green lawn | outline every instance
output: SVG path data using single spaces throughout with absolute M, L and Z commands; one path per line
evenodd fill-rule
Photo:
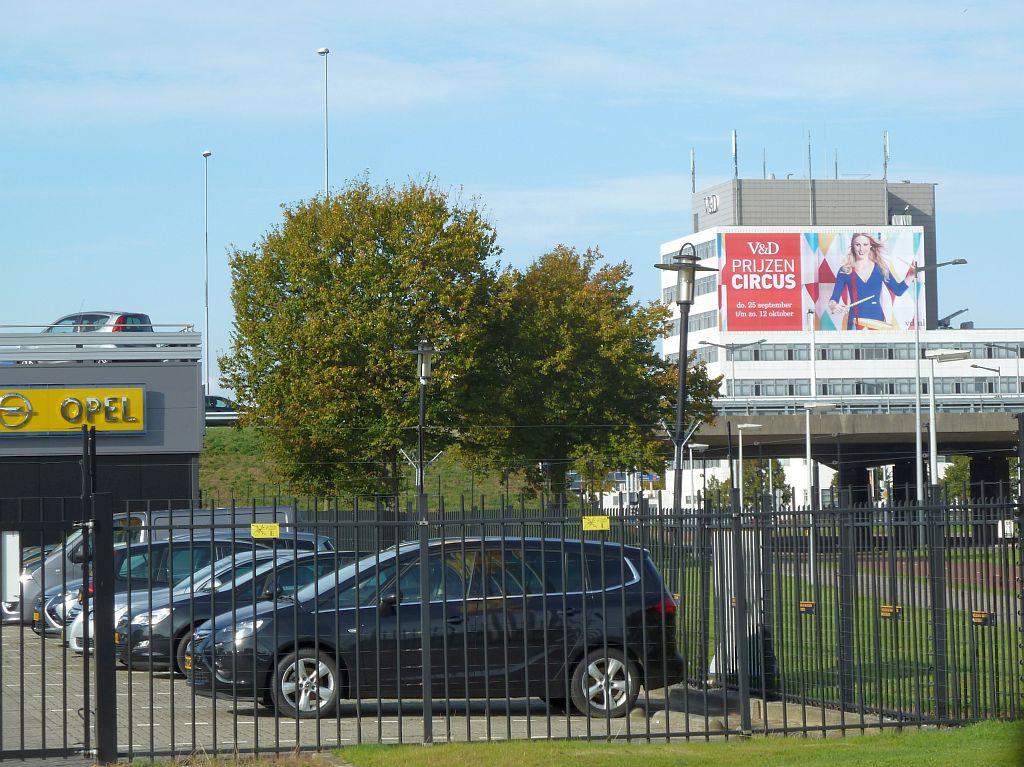
M 884 708 L 927 717 L 935 714 L 934 644 L 931 608 L 920 606 L 929 582 L 923 577 L 904 579 L 894 597 L 885 597 L 884 583 L 862 583 L 854 590 L 853 653 L 850 666 L 854 690 L 852 703 L 869 708 Z M 788 696 L 802 696 L 812 700 L 839 701 L 839 590 L 835 587 L 836 573 L 827 571 L 816 589 L 790 574 L 776 572 L 772 582 L 773 614 L 772 635 L 778 670 L 779 691 Z M 990 625 L 974 625 L 971 612 L 977 600 L 958 599 L 958 606 L 946 606 L 949 716 L 970 719 L 1012 715 L 1021 711 L 1019 665 L 1021 654 L 1015 614 L 1016 602 L 1009 593 L 998 605 L 1011 607 L 1011 613 Z M 685 558 L 675 563 L 661 562 L 667 581 L 683 595 L 681 650 L 690 661 L 691 676 L 701 678 L 701 630 L 708 630 L 707 661 L 715 653 L 716 607 L 710 584 L 705 582 L 707 615 L 702 615 L 700 570 L 696 559 Z M 800 600 L 814 601 L 813 612 L 801 613 Z M 899 609 L 897 616 L 883 609 L 891 602 Z
M 649 767 L 666 767 L 739 764 L 749 767 L 768 764 L 773 767 L 808 765 L 894 767 L 942 766 L 1001 767 L 1024 764 L 1024 722 L 987 722 L 960 729 L 916 731 L 818 739 L 762 737 L 724 742 L 659 743 L 645 744 L 591 743 L 575 741 L 545 741 L 439 745 L 427 748 L 420 746 L 354 746 L 336 752 L 343 759 L 356 767 L 478 767 L 545 767 L 575 765 L 591 767 L 619 767 L 637 763 Z

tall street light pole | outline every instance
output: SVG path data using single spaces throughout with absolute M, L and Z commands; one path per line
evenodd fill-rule
M 204 325 L 203 329 L 204 335 L 203 341 L 205 378 L 206 385 L 205 394 L 210 395 L 210 371 L 209 350 L 211 341 L 210 337 L 209 314 L 209 288 L 208 283 L 209 267 L 208 244 L 208 162 L 212 153 L 209 149 L 202 152 L 204 160 Z
M 811 387 L 810 396 L 815 399 L 818 395 L 817 390 L 816 359 L 816 333 L 817 315 L 815 309 L 808 309 L 807 312 L 810 328 L 810 352 L 811 374 Z
M 673 490 L 673 506 L 674 514 L 679 515 L 681 511 L 682 481 L 682 451 L 684 440 L 684 417 L 686 402 L 686 381 L 688 324 L 689 311 L 694 299 L 695 272 L 700 271 L 718 271 L 713 268 L 698 265 L 695 245 L 687 242 L 681 246 L 671 263 L 657 263 L 656 268 L 676 272 L 676 301 L 679 311 L 679 325 L 678 376 L 675 431 L 673 435 L 674 457 Z
M 421 340 L 417 348 L 410 353 L 416 354 L 419 389 L 419 401 L 417 471 L 417 497 L 419 537 L 421 626 L 421 660 L 423 676 L 423 736 L 425 744 L 432 742 L 432 712 L 430 616 L 429 569 L 429 525 L 425 489 L 424 437 L 426 422 L 426 389 L 431 376 L 431 357 L 439 353 L 428 340 Z
M 762 424 L 754 423 L 744 423 L 737 426 L 739 441 L 738 481 L 739 503 L 741 511 L 744 507 L 744 488 L 743 465 L 743 447 L 744 441 L 743 439 L 744 431 L 762 428 Z
M 916 486 L 916 500 L 918 505 L 922 505 L 924 501 L 921 408 L 921 357 L 920 334 L 921 317 L 920 310 L 920 297 L 921 289 L 917 276 L 923 273 L 936 270 L 941 267 L 949 265 L 962 265 L 967 263 L 966 259 L 956 259 L 919 267 L 915 265 L 915 283 L 914 289 L 915 309 L 915 464 Z
M 930 361 L 928 387 L 929 403 L 929 474 L 930 484 L 933 488 L 938 485 L 937 434 L 935 376 L 935 362 L 941 363 L 967 359 L 971 356 L 968 350 L 947 349 L 938 350 L 925 350 L 925 357 Z
M 330 52 L 326 46 L 318 49 L 317 54 L 324 58 L 324 170 L 325 180 L 324 184 L 325 200 L 329 198 L 329 160 L 328 127 L 328 55 Z
M 809 542 L 809 581 L 811 586 L 815 586 L 816 574 L 816 546 L 815 513 L 819 503 L 819 499 L 815 489 L 814 475 L 815 471 L 811 448 L 811 416 L 813 412 L 822 413 L 832 411 L 836 407 L 834 403 L 816 402 L 806 402 L 804 406 L 805 412 L 805 440 L 808 489 L 808 498 L 810 510 L 811 528 Z
M 736 396 L 736 392 L 729 393 L 729 380 L 731 379 L 733 383 L 733 388 L 735 391 L 735 351 L 745 348 L 758 345 L 765 343 L 767 339 L 762 338 L 755 341 L 744 343 L 729 343 L 723 344 L 707 341 L 700 341 L 699 344 L 713 347 L 727 351 L 727 356 L 731 363 L 731 372 L 730 376 L 726 378 L 725 397 Z
M 695 469 L 693 455 L 695 451 L 702 455 L 708 449 L 709 445 L 700 443 L 689 442 L 687 446 L 689 453 L 689 464 L 691 491 L 691 498 L 693 502 L 693 508 L 697 508 L 696 498 Z

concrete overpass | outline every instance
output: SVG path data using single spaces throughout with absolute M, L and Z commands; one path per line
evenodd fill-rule
M 851 487 L 866 486 L 866 471 L 873 467 L 894 464 L 894 485 L 915 486 L 915 401 L 911 398 L 861 398 L 836 404 L 837 410 L 820 414 L 812 412 L 810 420 L 811 450 L 814 460 L 842 471 L 841 484 Z M 1024 411 L 1024 401 L 1017 407 L 992 402 L 988 408 L 956 398 L 942 398 L 936 412 L 938 455 L 966 455 L 972 458 L 971 484 L 987 483 L 993 487 L 1010 481 L 1007 459 L 1019 453 L 1018 421 L 1013 413 Z M 746 403 L 733 399 L 716 400 L 717 421 L 702 426 L 692 440 L 709 446 L 704 456 L 709 459 L 721 459 L 728 455 L 728 430 L 731 425 L 733 458 L 738 457 L 738 424 L 759 423 L 761 428 L 744 433 L 744 458 L 801 458 L 805 457 L 807 424 L 803 401 L 759 399 Z M 922 403 L 922 448 L 927 468 L 929 419 L 927 397 Z

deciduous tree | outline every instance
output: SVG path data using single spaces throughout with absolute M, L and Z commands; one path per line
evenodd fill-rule
M 641 303 L 633 299 L 628 264 L 602 264 L 598 250 L 579 251 L 560 245 L 521 272 L 504 275 L 487 335 L 489 364 L 476 368 L 473 384 L 487 406 L 466 429 L 465 438 L 483 462 L 495 467 L 515 467 L 535 485 L 562 492 L 567 469 L 573 464 L 589 476 L 611 469 L 662 470 L 671 446 L 658 422 L 673 419 L 677 368 L 656 353 L 655 343 L 668 329 L 669 311 L 661 302 Z M 689 369 L 687 419 L 713 420 L 711 399 L 718 386 L 709 381 L 703 363 Z
M 469 373 L 478 363 L 496 274 L 494 260 L 499 253 L 494 230 L 474 204 L 464 204 L 429 183 L 374 187 L 364 178 L 323 197 L 283 208 L 283 221 L 252 248 L 232 253 L 232 297 L 237 321 L 230 353 L 221 359 L 224 383 L 234 390 L 246 412 L 245 421 L 259 427 L 269 453 L 296 489 L 312 492 L 397 493 L 401 466 L 400 448 L 414 446 L 418 407 L 414 358 L 408 353 L 422 337 L 447 352 L 429 385 L 430 449 L 438 449 L 455 437 L 456 416 L 472 396 L 466 389 Z

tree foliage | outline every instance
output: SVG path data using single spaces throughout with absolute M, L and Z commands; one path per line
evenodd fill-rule
M 669 311 L 660 303 L 643 304 L 633 300 L 628 264 L 601 264 L 598 250 L 579 251 L 560 245 L 522 271 L 505 275 L 488 333 L 490 366 L 479 370 L 473 388 L 486 394 L 487 412 L 478 414 L 487 428 L 468 428 L 465 437 L 482 463 L 498 468 L 514 467 L 536 486 L 544 484 L 560 492 L 567 470 L 573 463 L 582 475 L 593 476 L 614 468 L 662 470 L 668 442 L 656 438 L 661 419 L 673 420 L 677 368 L 656 354 L 655 343 L 668 327 Z M 714 387 L 701 363 L 689 371 L 689 416 L 712 420 L 711 399 Z
M 230 353 L 221 360 L 224 384 L 232 388 L 247 412 L 247 421 L 259 427 L 270 455 L 294 485 L 310 492 L 397 493 L 401 459 L 399 449 L 414 446 L 418 409 L 415 358 L 408 353 L 422 337 L 447 352 L 443 364 L 435 364 L 430 387 L 428 423 L 451 426 L 468 396 L 462 376 L 477 363 L 482 339 L 480 317 L 485 317 L 496 276 L 491 260 L 499 254 L 494 231 L 476 206 L 459 204 L 428 183 L 376 187 L 360 179 L 330 196 L 284 208 L 284 221 L 250 250 L 236 250 L 231 258 L 236 325 Z M 453 432 L 432 428 L 431 448 L 440 448 Z
M 667 451 L 667 438 L 657 438 L 659 420 L 672 421 L 677 369 L 655 353 L 654 343 L 668 328 L 668 310 L 659 303 L 642 304 L 633 300 L 628 265 L 601 265 L 599 252 L 557 247 L 523 271 L 500 270 L 495 232 L 475 205 L 462 205 L 428 183 L 377 187 L 359 179 L 330 196 L 285 207 L 283 221 L 249 250 L 235 250 L 231 259 L 236 325 L 230 353 L 221 359 L 222 382 L 234 390 L 245 411 L 244 422 L 256 426 L 279 471 L 296 490 L 319 493 L 399 494 L 403 447 L 415 452 L 418 392 L 412 350 L 423 337 L 445 353 L 435 364 L 427 395 L 428 452 L 457 443 L 473 467 L 499 469 L 560 490 L 570 463 L 585 464 L 593 471 L 627 468 L 660 471 Z M 689 373 L 689 418 L 712 419 L 711 399 L 718 386 L 698 364 Z

